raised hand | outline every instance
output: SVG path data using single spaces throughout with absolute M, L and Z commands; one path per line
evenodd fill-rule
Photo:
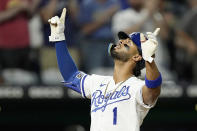
M 66 12 L 66 8 L 63 9 L 60 19 L 58 16 L 53 17 L 47 21 L 50 23 L 51 31 L 51 35 L 49 37 L 49 41 L 52 42 L 61 41 L 65 40 L 64 30 L 65 28 L 65 24 Z
M 156 51 L 158 46 L 158 42 L 156 38 L 156 37 L 159 33 L 160 32 L 160 28 L 157 28 L 153 33 L 151 32 L 147 32 L 147 38 L 149 39 L 144 42 L 140 41 L 142 42 L 141 44 L 142 52 L 142 56 L 144 60 L 150 62 L 148 63 L 152 63 L 153 59 L 154 59 L 153 56 L 154 55 Z

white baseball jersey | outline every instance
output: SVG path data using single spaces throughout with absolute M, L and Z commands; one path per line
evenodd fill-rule
M 150 108 L 154 106 L 154 104 L 152 105 L 145 105 L 143 102 L 142 94 L 141 92 L 142 88 L 145 84 L 145 82 L 135 77 L 131 77 L 127 80 L 125 82 L 121 82 L 116 84 L 115 83 L 112 76 L 87 75 L 85 75 L 81 80 L 81 89 L 82 95 L 83 97 L 91 99 L 91 125 L 90 130 L 93 131 L 139 131 L 144 118 L 148 112 Z

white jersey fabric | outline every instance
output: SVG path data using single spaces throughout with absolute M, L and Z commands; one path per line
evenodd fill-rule
M 123 31 L 132 27 L 137 26 L 135 25 L 141 22 L 144 21 L 144 18 L 147 17 L 148 13 L 148 11 L 144 9 L 142 9 L 142 10 L 138 12 L 131 8 L 130 8 L 123 10 L 119 11 L 116 13 L 115 14 L 112 19 L 112 30 L 114 34 L 117 34 L 119 31 Z M 153 20 L 150 18 L 146 20 L 140 29 L 139 32 L 145 33 L 149 31 L 153 31 L 155 28 Z
M 85 75 L 81 80 L 81 89 L 82 95 L 83 97 L 91 99 L 91 125 L 90 130 L 93 131 L 139 131 L 144 118 L 148 112 L 150 108 L 152 108 L 154 104 L 152 105 L 145 105 L 143 102 L 142 94 L 141 92 L 142 88 L 145 84 L 145 82 L 135 77 L 131 77 L 127 80 L 126 81 L 115 84 L 115 83 L 112 76 L 87 75 Z

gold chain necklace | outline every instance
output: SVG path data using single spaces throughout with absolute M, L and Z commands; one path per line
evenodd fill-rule
M 108 95 L 110 96 L 106 96 L 106 94 L 110 81 L 108 83 L 105 90 L 104 94 L 104 98 L 107 99 L 111 97 L 112 95 L 112 93 L 113 95 L 115 91 L 126 81 L 128 81 L 126 80 L 124 81 L 123 81 L 115 88 L 111 94 Z

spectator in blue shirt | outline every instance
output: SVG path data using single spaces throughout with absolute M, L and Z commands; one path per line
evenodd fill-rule
M 81 44 L 82 53 L 84 58 L 83 63 L 85 67 L 86 71 L 90 71 L 97 68 L 97 67 L 101 67 L 107 65 L 108 65 L 109 60 L 107 56 L 107 49 L 108 43 L 113 41 L 113 35 L 111 29 L 111 19 L 115 12 L 119 9 L 119 5 L 117 1 L 115 0 L 90 0 L 88 1 L 83 1 L 81 8 L 79 17 L 79 21 L 81 26 L 81 33 L 82 37 Z
M 129 3 L 128 5 L 128 0 L 119 0 L 121 5 L 121 9 L 126 9 L 130 7 Z

